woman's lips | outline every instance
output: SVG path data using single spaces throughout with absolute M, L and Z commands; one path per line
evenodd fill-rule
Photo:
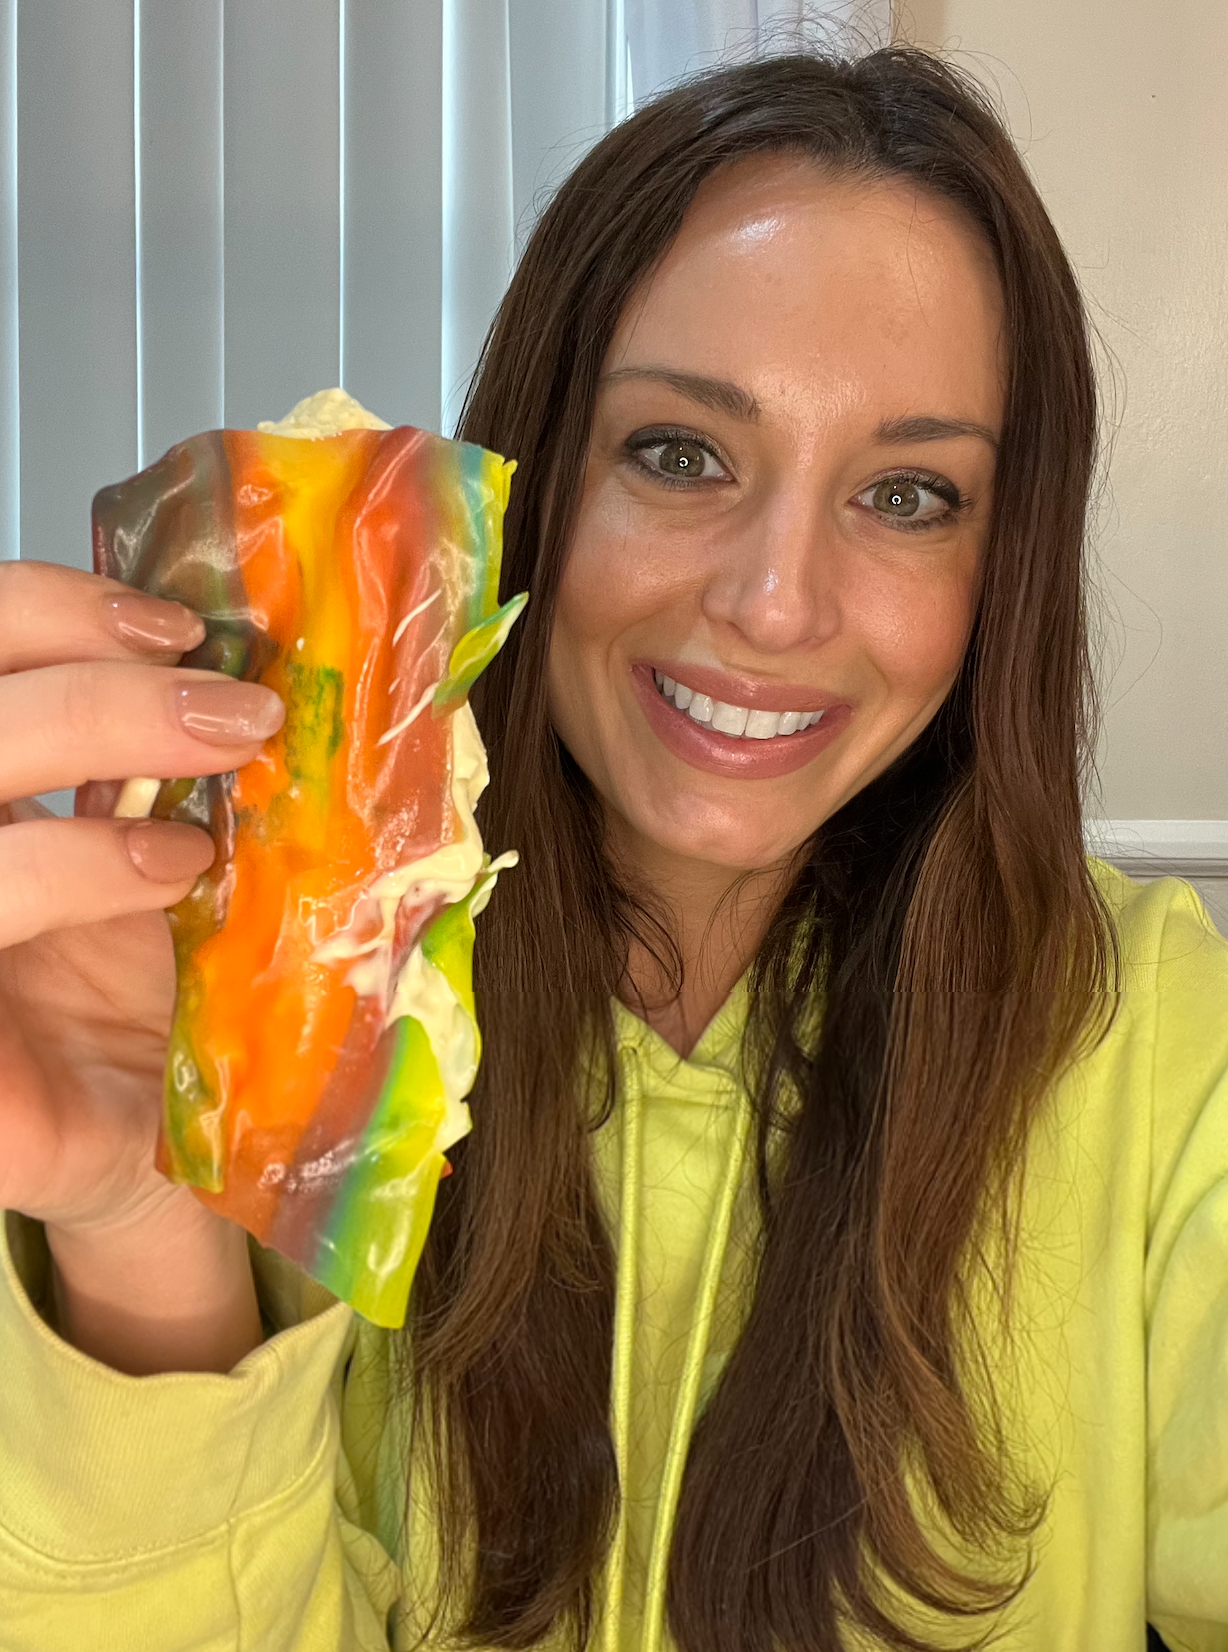
M 769 699 L 780 702 L 785 690 L 756 691 L 751 684 L 738 688 L 746 697 L 736 702 L 765 710 L 823 709 L 822 721 L 809 728 L 767 740 L 727 736 L 696 722 L 663 696 L 656 684 L 653 665 L 639 662 L 631 668 L 634 688 L 651 728 L 670 752 L 702 771 L 735 778 L 776 778 L 793 772 L 814 759 L 844 730 L 853 712 L 850 704 L 811 694 L 809 707 L 796 697 L 775 706 L 764 703 Z M 717 673 L 688 669 L 684 680 L 701 692 L 707 692 L 700 677 L 716 686 L 726 687 L 731 680 Z
M 655 670 L 675 680 L 680 680 L 697 693 L 706 694 L 715 701 L 773 712 L 800 712 L 827 711 L 842 703 L 836 696 L 825 695 L 803 685 L 767 685 L 734 673 L 682 662 L 676 665 L 661 659 L 636 663 L 633 669 L 647 668 L 650 673 Z

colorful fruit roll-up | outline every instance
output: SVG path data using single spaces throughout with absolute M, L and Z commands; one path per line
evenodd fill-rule
M 389 429 L 336 390 L 307 399 L 279 426 L 209 432 L 179 444 L 147 470 L 96 495 L 93 514 L 96 571 L 193 608 L 206 620 L 207 639 L 181 663 L 272 686 L 288 707 L 283 729 L 248 766 L 226 777 L 128 782 L 117 811 L 205 825 L 218 847 L 213 867 L 169 914 L 178 974 L 157 1166 L 381 1325 L 400 1325 L 449 1147 L 471 1128 L 466 1102 L 480 1056 L 471 980 L 473 924 L 502 865 L 485 856 L 472 809 L 487 780 L 485 753 L 466 699 L 471 683 L 499 649 L 525 598 L 498 605 L 502 523 L 512 465 L 479 448 L 406 427 Z

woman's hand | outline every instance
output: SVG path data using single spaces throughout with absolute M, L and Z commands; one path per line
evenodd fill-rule
M 209 1212 L 155 1171 L 153 1160 L 174 987 L 173 950 L 163 909 L 183 898 L 214 855 L 208 835 L 192 826 L 108 817 L 122 781 L 133 776 L 172 777 L 227 772 L 252 759 L 284 718 L 282 703 L 270 690 L 175 666 L 181 653 L 202 640 L 203 622 L 186 608 L 133 593 L 122 585 L 74 570 L 30 562 L 0 564 L 0 1206 L 44 1220 L 68 1248 L 139 1230 L 164 1231 L 182 1209 L 188 1226 Z M 58 820 L 30 800 L 35 793 L 77 786 L 77 819 Z

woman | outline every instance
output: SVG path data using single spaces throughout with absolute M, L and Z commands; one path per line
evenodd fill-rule
M 4 1203 L 12 1210 L 2 1303 L 0 1593 L 8 1647 L 128 1646 L 305 1648 L 581 1645 L 714 1652 L 994 1644 L 1019 1652 L 1141 1647 L 1147 1607 L 1178 1648 L 1228 1648 L 1228 1443 L 1222 1406 L 1228 1270 L 1228 952 L 1183 884 L 1139 888 L 1082 853 L 1079 798 L 1092 727 L 1080 560 L 1096 413 L 1085 326 L 1072 273 L 1016 153 L 976 91 L 931 57 L 897 50 L 841 66 L 796 57 L 726 70 L 669 94 L 604 139 L 545 211 L 493 329 L 462 433 L 521 461 L 507 528 L 507 588 L 534 592 L 523 627 L 483 681 L 476 709 L 491 751 L 486 839 L 524 856 L 485 916 L 477 964 L 486 1049 L 471 1136 L 443 1190 L 403 1339 L 367 1327 L 280 1261 L 246 1241 L 149 1168 L 172 979 L 163 920 L 211 852 L 188 828 L 32 821 L 24 805 L 2 833 Z M 218 772 L 248 759 L 281 718 L 266 693 L 168 669 L 199 634 L 193 617 L 62 570 L 3 569 L 3 796 L 137 773 Z

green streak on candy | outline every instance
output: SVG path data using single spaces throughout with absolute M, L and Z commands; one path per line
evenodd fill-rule
M 476 679 L 495 657 L 528 600 L 528 592 L 513 596 L 487 619 L 464 634 L 453 649 L 449 662 L 448 674 L 435 693 L 433 705 L 436 714 L 447 714 L 464 700 Z

